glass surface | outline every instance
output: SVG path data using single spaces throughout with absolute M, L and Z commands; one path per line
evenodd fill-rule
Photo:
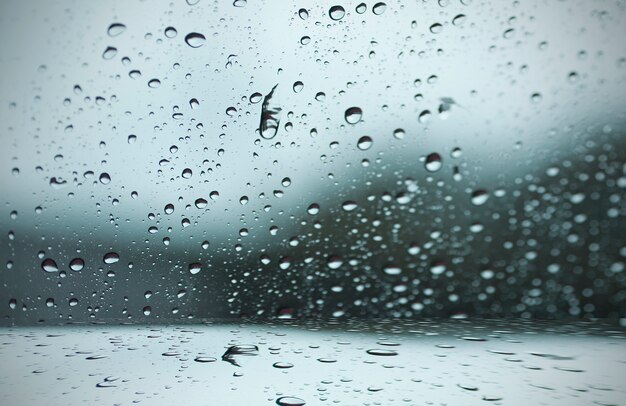
M 494 393 L 459 389 L 465 379 L 450 378 L 443 387 L 432 381 L 433 404 L 491 401 L 512 404 L 624 404 L 624 389 L 604 375 L 623 376 L 626 354 L 622 341 L 626 318 L 626 4 L 620 0 L 516 1 L 441 0 L 362 2 L 208 0 L 130 1 L 29 0 L 0 3 L 0 232 L 0 333 L 7 343 L 0 352 L 0 404 L 39 403 L 52 395 L 60 402 L 133 402 L 167 404 L 183 393 L 194 393 L 193 373 L 202 374 L 202 387 L 219 385 L 222 404 L 273 404 L 282 396 L 298 396 L 310 404 L 421 404 L 424 388 L 408 382 L 423 378 L 416 365 L 411 354 L 440 352 L 408 331 L 429 319 L 429 331 L 459 340 L 465 327 L 493 329 L 484 319 L 500 319 L 502 328 L 538 333 L 537 342 L 580 348 L 574 369 L 588 371 L 581 375 L 550 371 L 553 392 L 524 386 L 514 402 L 509 384 L 534 381 L 536 373 L 497 364 L 487 347 L 468 347 L 473 368 L 483 368 L 491 380 L 508 378 Z M 368 347 L 376 344 L 379 323 L 403 325 L 400 369 L 377 369 L 375 380 L 342 386 L 343 377 L 360 376 Z M 82 367 L 82 342 L 96 355 L 114 350 L 102 339 L 131 340 L 142 352 L 126 360 L 136 368 L 131 379 L 146 378 L 142 388 L 113 384 L 108 395 L 96 390 L 107 376 L 118 376 L 115 356 L 92 362 L 108 366 L 95 372 Z M 262 374 L 277 359 L 261 337 L 274 329 L 296 334 L 284 347 L 299 354 L 319 381 L 332 380 L 328 397 L 297 368 L 280 368 L 280 377 Z M 177 356 L 176 372 L 158 377 L 148 374 L 152 359 L 165 369 L 162 346 L 194 336 L 182 327 L 216 336 L 211 352 L 195 344 Z M 245 379 L 266 379 L 244 396 L 245 385 L 220 375 L 240 369 L 219 358 L 228 347 L 239 344 L 259 347 Z M 333 354 L 342 348 L 334 334 L 347 335 L 349 363 L 333 365 L 326 379 L 306 345 L 320 345 Z M 220 361 L 212 372 L 191 372 L 194 357 L 204 353 Z M 462 361 L 429 357 L 423 367 L 443 371 L 457 368 Z M 606 389 L 565 389 L 572 374 Z M 36 359 L 33 343 L 57 347 L 55 357 Z M 32 393 L 39 370 L 62 371 Z M 579 342 L 551 330 L 581 329 Z M 66 396 L 55 380 L 86 391 Z M 61 349 L 46 334 L 63 334 L 68 340 Z M 160 340 L 145 339 L 151 328 L 164 329 Z M 593 353 L 600 336 L 608 351 Z M 134 398 L 124 390 L 154 394 Z M 368 338 L 352 332 L 355 322 Z M 466 391 L 476 398 L 455 398 Z M 593 369 L 608 362 L 613 369 Z M 288 379 L 279 389 L 275 379 Z

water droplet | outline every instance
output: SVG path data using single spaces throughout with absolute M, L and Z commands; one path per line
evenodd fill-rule
M 280 123 L 280 118 L 282 109 L 278 104 L 277 95 L 274 94 L 277 89 L 278 84 L 277 83 L 265 97 L 262 104 L 261 117 L 259 131 L 261 136 L 266 139 L 271 139 L 276 136 Z
M 204 363 L 208 363 L 217 361 L 217 359 L 213 357 L 203 356 L 196 356 L 194 360 L 195 362 Z
M 343 260 L 338 256 L 329 256 L 327 260 L 327 266 L 331 269 L 338 269 L 343 264 Z
M 358 141 L 357 146 L 360 150 L 365 150 L 363 151 L 370 149 L 373 144 L 373 140 L 368 136 L 362 136 Z
M 208 201 L 206 199 L 202 198 L 197 198 L 194 203 L 197 209 L 203 209 L 208 205 Z
M 115 37 L 121 34 L 126 30 L 126 26 L 124 24 L 120 23 L 113 23 L 108 27 L 107 34 L 111 37 Z
M 148 86 L 151 88 L 157 88 L 161 85 L 161 81 L 159 79 L 153 78 L 155 79 L 151 79 L 148 83 Z
M 307 209 L 307 213 L 311 215 L 316 215 L 318 214 L 320 210 L 320 206 L 318 204 L 314 203 L 310 205 L 309 206 Z
M 438 34 L 442 32 L 443 28 L 443 26 L 439 23 L 433 23 L 429 28 L 430 32 L 434 34 Z
M 106 254 L 105 254 L 103 258 L 103 262 L 106 264 L 113 264 L 118 262 L 120 258 L 119 256 L 120 255 L 115 252 L 110 252 Z
M 386 265 L 383 270 L 385 274 L 390 275 L 398 275 L 402 273 L 402 269 L 401 268 L 394 265 Z
M 117 48 L 109 46 L 109 47 L 106 48 L 102 55 L 102 58 L 106 60 L 109 60 L 115 57 L 117 53 Z
M 300 8 L 298 12 L 299 17 L 303 20 L 306 20 L 309 16 L 309 14 L 307 10 L 303 8 Z
M 240 366 L 234 357 L 245 356 L 254 356 L 258 355 L 259 348 L 255 345 L 235 345 L 228 348 L 222 356 L 222 360 L 227 362 L 235 366 Z
M 379 15 L 383 14 L 386 10 L 387 6 L 384 2 L 381 2 L 377 3 L 373 6 L 372 11 L 375 15 Z
M 452 21 L 453 25 L 458 26 L 462 25 L 465 21 L 466 20 L 466 16 L 464 14 L 460 14 L 456 16 L 455 16 Z
M 284 362 L 277 362 L 273 364 L 274 369 L 275 368 L 282 369 L 288 369 L 293 367 L 294 365 L 290 363 Z
M 429 172 L 436 172 L 440 170 L 442 168 L 443 164 L 441 156 L 437 153 L 431 153 L 426 157 L 425 164 L 425 169 Z
M 352 201 L 345 201 L 342 205 L 342 207 L 344 211 L 349 212 L 355 210 L 358 206 L 356 202 Z
M 436 261 L 431 265 L 430 272 L 434 275 L 439 275 L 443 274 L 446 270 L 446 266 L 443 262 Z
M 192 48 L 198 48 L 204 45 L 206 41 L 206 39 L 204 35 L 196 32 L 191 32 L 185 36 L 185 42 Z
M 43 261 L 41 265 L 43 270 L 50 273 L 54 272 L 58 272 L 58 267 L 55 261 L 49 258 L 48 258 Z
M 99 177 L 99 181 L 103 184 L 109 184 L 111 180 L 111 178 L 109 174 L 105 172 L 102 172 Z
M 166 27 L 164 31 L 164 35 L 168 38 L 175 38 L 177 35 L 177 31 L 174 27 L 170 26 L 168 27 Z
M 290 396 L 284 396 L 282 397 L 281 397 L 276 400 L 276 404 L 280 406 L 302 406 L 306 404 L 307 403 L 303 400 L 299 398 Z
M 361 120 L 362 116 L 362 112 L 361 108 L 357 107 L 351 107 L 346 110 L 344 115 L 346 123 L 353 124 L 353 125 L 357 123 Z
M 145 316 L 149 316 L 150 315 L 152 310 L 150 306 L 145 306 L 143 309 L 143 313 Z
M 293 85 L 293 91 L 296 93 L 298 93 L 302 91 L 303 87 L 304 87 L 303 82 L 299 81 L 296 81 Z
M 366 12 L 367 8 L 367 6 L 365 3 L 361 3 L 356 6 L 355 10 L 358 14 L 362 14 Z
M 485 190 L 482 189 L 472 192 L 471 197 L 471 203 L 476 206 L 480 206 L 486 203 L 489 197 L 489 193 Z
M 370 349 L 366 351 L 367 353 L 368 354 L 376 356 L 394 356 L 398 355 L 398 352 L 393 350 L 385 349 Z
M 345 15 L 345 10 L 342 6 L 338 5 L 336 5 L 331 7 L 329 11 L 329 15 L 332 20 L 337 21 L 341 20 Z
M 189 272 L 193 275 L 197 274 L 201 271 L 202 267 L 202 264 L 198 263 L 193 263 L 188 266 L 188 268 Z
M 74 271 L 80 271 L 83 269 L 84 265 L 85 264 L 83 259 L 81 258 L 75 258 L 71 260 L 69 265 L 71 270 Z

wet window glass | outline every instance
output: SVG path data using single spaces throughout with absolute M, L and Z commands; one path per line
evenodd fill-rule
M 172 404 L 187 395 L 190 404 L 204 404 L 203 389 L 215 386 L 215 404 L 420 404 L 424 402 L 455 404 L 623 404 L 626 397 L 619 378 L 626 373 L 626 271 L 626 4 L 618 0 L 522 1 L 435 0 L 354 2 L 227 0 L 120 1 L 33 0 L 0 4 L 0 261 L 0 375 L 0 404 L 37 404 L 53 398 L 66 404 L 123 403 Z

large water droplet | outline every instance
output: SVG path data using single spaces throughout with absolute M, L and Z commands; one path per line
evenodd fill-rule
M 375 15 L 379 15 L 383 14 L 386 10 L 387 6 L 384 2 L 381 2 L 377 3 L 373 6 L 372 11 Z
M 115 57 L 117 53 L 117 48 L 109 46 L 109 47 L 106 48 L 102 55 L 102 58 L 106 60 L 109 60 Z
M 43 270 L 50 273 L 54 272 L 58 272 L 58 267 L 55 261 L 49 258 L 48 258 L 43 261 L 41 265 Z
M 81 258 L 75 258 L 70 261 L 70 269 L 73 271 L 80 271 L 83 269 L 84 265 L 84 260 Z
M 330 7 L 329 14 L 330 18 L 335 21 L 341 20 L 345 15 L 345 10 L 342 6 L 338 5 L 337 5 Z
M 105 254 L 103 258 L 103 262 L 106 264 L 113 264 L 118 262 L 120 258 L 119 256 L 120 255 L 115 252 L 110 252 L 106 254 Z
M 357 146 L 359 149 L 364 151 L 370 149 L 373 144 L 373 140 L 368 136 L 362 136 L 358 141 Z
M 278 99 L 276 93 L 278 84 L 277 83 L 265 97 L 262 104 L 261 117 L 259 131 L 261 136 L 266 139 L 271 139 L 276 136 L 280 123 L 280 118 L 282 109 L 278 104 Z
M 194 275 L 200 272 L 202 268 L 202 264 L 198 263 L 193 263 L 189 265 L 188 269 L 190 273 Z
M 299 398 L 290 396 L 284 396 L 282 397 L 281 397 L 276 400 L 276 404 L 280 406 L 302 406 L 306 404 L 307 403 L 303 400 Z
M 114 37 L 119 35 L 123 33 L 126 29 L 125 25 L 121 23 L 112 23 L 108 28 L 107 33 L 110 37 Z
M 441 169 L 443 164 L 441 156 L 437 153 L 431 153 L 426 157 L 425 164 L 425 169 L 429 172 L 436 172 Z
M 206 37 L 202 34 L 195 32 L 191 32 L 185 36 L 185 41 L 190 47 L 194 48 L 198 48 L 204 45 L 206 41 Z
M 346 110 L 344 115 L 346 122 L 353 125 L 357 123 L 361 120 L 362 116 L 362 112 L 361 108 L 357 107 L 351 107 Z
M 228 348 L 222 356 L 222 360 L 232 364 L 236 366 L 240 366 L 234 357 L 245 356 L 254 356 L 258 355 L 259 348 L 255 345 L 235 345 Z
M 485 190 L 484 189 L 480 189 L 473 192 L 472 191 L 471 198 L 471 203 L 476 206 L 480 206 L 486 203 L 489 197 L 489 193 Z

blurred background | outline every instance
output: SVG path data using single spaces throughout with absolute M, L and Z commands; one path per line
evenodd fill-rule
M 442 317 L 608 318 L 626 323 L 626 201 L 626 4 L 622 1 L 506 1 L 497 4 L 474 0 L 356 2 L 208 1 L 30 1 L 0 3 L 0 286 L 0 314 L 3 324 L 115 321 L 163 322 L 210 317 Z

